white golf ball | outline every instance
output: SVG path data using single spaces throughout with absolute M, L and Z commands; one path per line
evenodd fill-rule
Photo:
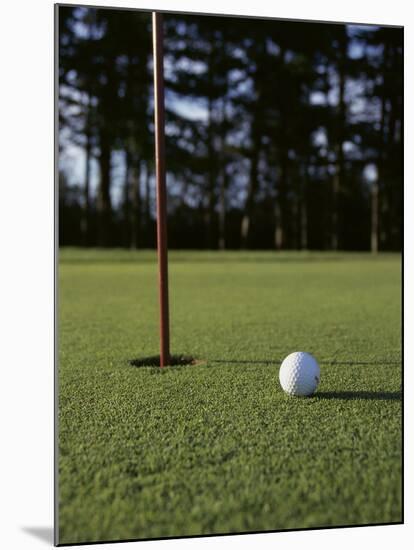
M 314 393 L 320 381 L 320 368 L 315 358 L 310 354 L 306 352 L 294 352 L 287 356 L 282 362 L 279 373 L 279 378 L 281 386 L 287 394 L 295 396 L 308 396 Z

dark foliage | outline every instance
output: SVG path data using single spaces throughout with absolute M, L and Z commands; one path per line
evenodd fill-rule
M 403 29 L 393 28 L 170 14 L 165 16 L 166 141 L 169 226 L 169 245 L 174 248 L 241 248 L 379 250 L 401 250 L 402 231 Z M 144 248 L 155 247 L 154 147 L 153 142 L 152 30 L 150 13 L 61 6 L 59 27 L 60 149 L 60 244 Z

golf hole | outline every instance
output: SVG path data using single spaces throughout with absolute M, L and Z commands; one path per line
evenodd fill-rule
M 188 355 L 172 355 L 169 365 L 167 367 L 187 366 L 203 364 L 205 362 Z M 138 358 L 130 360 L 129 364 L 134 367 L 160 367 L 160 355 L 142 358 Z

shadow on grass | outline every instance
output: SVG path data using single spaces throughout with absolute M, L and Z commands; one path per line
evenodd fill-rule
M 250 254 L 230 253 L 221 254 L 216 252 L 211 254 L 203 252 L 193 254 L 189 252 L 186 254 L 174 254 L 174 250 L 169 252 L 169 263 L 209 263 L 213 264 L 244 263 L 260 263 L 264 264 L 285 263 L 316 263 L 321 261 L 326 262 L 335 262 L 353 259 L 359 260 L 365 258 L 371 260 L 376 258 L 367 254 L 354 255 L 334 254 L 327 253 L 321 255 L 309 254 L 293 254 L 281 255 L 277 253 Z M 147 255 L 134 252 L 117 255 L 100 251 L 97 255 L 80 255 L 66 256 L 64 255 L 59 258 L 59 263 L 66 264 L 83 264 L 87 263 L 96 264 L 110 263 L 125 264 L 155 264 L 157 260 L 156 252 Z
M 49 544 L 49 545 L 53 545 L 53 527 L 22 527 L 22 530 L 26 533 Z
M 400 401 L 402 396 L 401 392 L 386 392 L 364 391 L 329 391 L 325 392 L 323 391 L 321 392 L 317 392 L 314 396 L 314 398 L 322 399 L 351 400 L 377 400 L 396 401 Z
M 186 355 L 172 355 L 170 363 L 167 367 L 178 367 L 196 365 L 204 363 L 203 361 L 195 359 L 194 357 Z M 158 355 L 156 356 L 152 356 L 141 358 L 137 358 L 129 360 L 128 362 L 131 366 L 136 367 L 160 367 L 160 356 Z
M 318 361 L 319 364 L 324 365 L 344 365 L 348 366 L 359 365 L 396 365 L 401 364 L 401 360 L 385 360 L 363 361 L 351 361 L 333 360 L 328 361 Z M 212 363 L 235 364 L 279 365 L 280 365 L 283 359 L 265 360 L 240 360 L 228 359 L 230 360 L 222 359 L 209 359 L 208 362 Z

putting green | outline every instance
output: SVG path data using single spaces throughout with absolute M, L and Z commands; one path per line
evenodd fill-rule
M 59 349 L 60 543 L 160 537 L 342 525 L 401 522 L 401 268 L 399 255 L 296 253 L 174 252 L 170 254 L 171 352 L 195 357 L 199 364 L 163 368 L 130 365 L 158 353 L 157 264 L 154 252 L 66 250 L 60 252 L 59 281 Z M 280 361 L 295 349 L 309 351 L 321 362 L 321 381 L 317 395 L 308 399 L 289 398 L 282 392 L 277 381 Z

